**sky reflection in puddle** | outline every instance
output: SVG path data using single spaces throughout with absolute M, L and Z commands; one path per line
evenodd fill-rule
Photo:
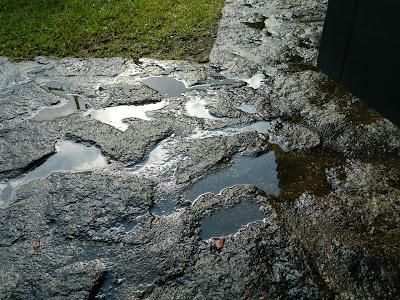
M 211 238 L 217 238 L 231 235 L 237 233 L 242 228 L 251 223 L 265 219 L 264 213 L 260 209 L 261 205 L 254 202 L 246 201 L 247 202 L 242 202 L 230 207 L 220 207 L 210 215 L 203 217 L 201 221 L 202 233 L 202 239 L 207 240 Z
M 263 82 L 265 81 L 266 77 L 263 73 L 256 73 L 253 77 L 246 79 L 242 80 L 247 83 L 248 86 L 254 89 L 256 89 L 260 88 Z
M 224 85 L 228 85 L 232 84 L 237 81 L 232 79 L 227 78 L 217 79 L 211 80 L 211 82 L 207 83 L 196 84 L 191 86 L 187 86 L 184 82 L 173 77 L 165 75 L 161 76 L 156 76 L 143 79 L 142 82 L 154 90 L 155 90 L 165 99 L 177 97 L 181 95 L 188 90 L 204 90 L 208 89 L 212 86 Z
M 243 103 L 241 105 L 236 108 L 244 112 L 253 114 L 256 113 L 257 113 L 257 109 L 255 105 Z
M 129 168 L 129 170 L 135 172 L 133 173 L 137 173 L 141 171 L 146 168 L 152 167 L 153 168 L 161 168 L 170 158 L 169 154 L 170 154 L 169 150 L 167 150 L 163 144 L 157 144 L 156 146 L 151 149 L 147 157 L 141 162 L 140 162 Z
M 207 103 L 205 99 L 202 99 L 198 97 L 195 97 L 187 102 L 186 102 L 185 106 L 185 110 L 188 116 L 199 118 L 208 119 L 213 120 L 220 119 L 210 114 L 209 110 L 206 107 Z
M 103 109 L 89 111 L 87 114 L 97 120 L 103 123 L 107 124 L 116 128 L 122 131 L 126 131 L 130 125 L 123 121 L 130 118 L 136 118 L 144 120 L 151 120 L 151 118 L 147 116 L 147 112 L 159 110 L 167 105 L 167 101 L 162 101 L 160 102 L 142 105 L 125 105 L 105 108 Z
M 68 141 L 62 141 L 56 144 L 56 153 L 50 157 L 43 163 L 39 166 L 24 175 L 8 181 L 0 183 L 0 208 L 6 207 L 9 203 L 15 190 L 19 187 L 35 179 L 44 178 L 53 173 L 58 172 L 75 172 L 91 170 L 97 168 L 103 167 L 107 165 L 107 160 L 101 153 L 100 149 L 94 146 L 88 146 L 81 144 Z
M 251 132 L 257 132 L 263 134 L 268 134 L 274 126 L 273 122 L 262 121 L 258 121 L 250 124 L 243 124 L 230 126 L 219 129 L 213 130 L 196 130 L 194 134 L 189 137 L 189 139 L 193 139 L 206 138 L 218 136 L 227 136 Z
M 165 99 L 171 98 L 179 96 L 189 89 L 186 86 L 183 81 L 181 81 L 169 76 L 158 76 L 154 77 L 150 77 L 142 80 L 143 83 L 154 90 L 155 90 Z
M 70 115 L 78 111 L 82 111 L 88 109 L 88 106 L 86 102 L 82 100 L 79 96 L 69 96 L 71 99 L 67 103 L 63 103 L 58 105 L 44 108 L 38 111 L 30 120 L 37 121 L 46 121 L 65 117 Z
M 216 194 L 225 188 L 237 185 L 254 185 L 265 191 L 265 192 L 275 196 L 279 195 L 279 184 L 275 154 L 274 152 L 270 152 L 257 157 L 249 157 L 238 154 L 233 157 L 233 164 L 223 169 L 210 174 L 200 179 L 187 189 L 185 196 L 188 201 L 192 202 L 200 196 L 206 193 L 211 193 Z

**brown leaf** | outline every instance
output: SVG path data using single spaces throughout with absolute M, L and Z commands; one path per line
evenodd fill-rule
M 41 249 L 41 242 L 40 240 L 36 240 L 33 245 L 33 249 L 37 252 L 39 252 Z

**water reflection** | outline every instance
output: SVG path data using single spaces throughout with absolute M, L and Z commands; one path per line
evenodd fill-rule
M 237 185 L 243 185 L 247 184 L 256 186 L 268 193 L 277 196 L 279 195 L 279 183 L 277 171 L 277 165 L 274 151 L 257 157 L 248 157 L 238 154 L 234 156 L 232 165 L 226 168 L 206 176 L 193 184 L 185 193 L 186 199 L 192 202 L 201 195 L 207 193 L 211 193 L 216 194 L 225 188 Z
M 75 143 L 68 141 L 63 141 L 56 144 L 56 153 L 49 158 L 42 164 L 26 174 L 22 176 L 6 182 L 0 183 L 0 207 L 3 208 L 8 205 L 15 191 L 21 186 L 35 179 L 44 178 L 53 173 L 58 172 L 74 172 L 91 170 L 97 168 L 107 166 L 107 159 L 102 155 L 100 150 L 94 146 L 89 147 L 82 144 Z
M 217 136 L 229 136 L 239 134 L 241 133 L 256 132 L 263 134 L 266 134 L 270 132 L 274 125 L 274 123 L 265 121 L 259 121 L 249 124 L 243 124 L 225 127 L 225 128 L 214 130 L 197 130 L 194 134 L 189 137 L 190 139 L 207 138 Z
M 185 82 L 181 81 L 169 76 L 158 76 L 156 77 L 152 77 L 144 79 L 143 78 L 143 83 L 154 90 L 156 90 L 162 97 L 166 99 L 169 98 L 177 97 L 184 93 L 188 89 L 184 83 Z
M 158 198 L 158 202 L 152 207 L 151 212 L 153 215 L 158 216 L 162 216 L 166 215 L 171 214 L 176 211 L 177 208 L 172 199 L 163 199 L 159 200 Z
M 201 221 L 202 237 L 205 240 L 231 235 L 239 231 L 240 229 L 249 224 L 264 219 L 264 214 L 260 209 L 260 205 L 254 202 L 246 201 L 247 202 L 242 202 L 231 207 L 222 207 L 218 209 L 210 215 L 205 216 Z
M 257 113 L 257 109 L 255 105 L 243 103 L 241 105 L 237 107 L 240 110 L 247 113 L 253 113 L 251 114 Z
M 85 110 L 89 107 L 87 103 L 77 96 L 71 96 L 67 103 L 61 104 L 56 106 L 48 107 L 42 109 L 37 112 L 30 120 L 37 121 L 46 121 L 60 118 L 68 116 L 76 112 L 76 111 Z
M 165 148 L 163 144 L 159 144 L 153 148 L 150 152 L 147 158 L 140 162 L 134 165 L 130 170 L 134 172 L 135 173 L 139 172 L 145 168 L 148 167 L 161 167 L 164 161 L 165 162 L 169 160 L 169 151 Z
M 188 116 L 199 118 L 209 119 L 214 120 L 219 118 L 212 116 L 206 106 L 208 104 L 205 100 L 198 97 L 195 97 L 187 102 L 186 101 L 185 108 L 186 112 Z
M 87 114 L 101 122 L 112 126 L 122 131 L 126 131 L 130 125 L 123 121 L 130 118 L 136 118 L 144 120 L 151 120 L 146 113 L 152 111 L 160 110 L 167 105 L 167 101 L 162 101 L 156 103 L 141 105 L 126 105 L 111 107 L 106 108 L 97 110 L 92 110 Z
M 215 79 L 208 83 L 194 85 L 187 87 L 183 81 L 173 78 L 174 77 L 163 75 L 165 76 L 158 76 L 146 78 L 141 81 L 151 88 L 155 90 L 165 99 L 177 97 L 181 95 L 188 90 L 204 90 L 208 89 L 212 86 L 225 85 L 229 85 L 235 83 L 236 81 L 232 79 L 227 78 Z
M 248 86 L 254 89 L 256 89 L 260 88 L 260 87 L 264 81 L 265 81 L 266 77 L 263 73 L 256 73 L 253 77 L 246 79 L 242 80 L 247 83 Z

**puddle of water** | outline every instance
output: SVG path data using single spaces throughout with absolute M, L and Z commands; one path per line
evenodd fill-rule
M 262 84 L 266 78 L 266 76 L 262 73 L 256 73 L 254 76 L 248 79 L 244 79 L 243 81 L 247 83 L 248 86 L 254 89 L 258 89 Z
M 142 80 L 144 84 L 160 93 L 161 96 L 166 99 L 180 96 L 183 93 L 189 89 L 186 86 L 183 81 L 181 81 L 169 76 L 155 76 L 157 77 L 153 77 L 147 78 Z
M 161 201 L 156 204 L 158 205 L 153 206 L 152 210 L 151 208 L 151 213 L 156 216 L 162 216 L 170 214 L 176 211 L 177 208 L 172 200 L 172 199 L 169 200 Z
M 188 116 L 199 118 L 215 120 L 221 118 L 219 118 L 212 116 L 206 106 L 208 103 L 203 99 L 196 97 L 194 97 L 194 98 L 188 101 L 185 105 L 185 109 Z
M 163 142 L 154 147 L 149 154 L 143 161 L 136 164 L 128 169 L 135 174 L 140 173 L 141 176 L 150 177 L 157 176 L 160 180 L 157 185 L 157 188 L 155 192 L 155 197 L 156 201 L 151 210 L 152 214 L 158 216 L 163 216 L 175 212 L 177 208 L 174 200 L 178 197 L 176 184 L 174 179 L 175 169 L 173 167 L 176 163 L 178 156 L 174 156 L 169 149 L 169 144 L 174 143 L 174 139 L 170 141 Z
M 271 122 L 263 121 L 258 121 L 253 123 L 245 125 L 232 126 L 224 128 L 220 130 L 226 134 L 230 134 L 234 133 L 235 134 L 239 133 L 256 132 L 263 134 L 267 134 L 272 129 L 273 125 Z
M 175 198 L 176 200 L 179 196 L 178 192 L 175 188 L 175 190 L 171 190 L 168 185 L 171 185 L 167 182 L 159 184 L 159 185 L 156 192 L 155 197 L 156 200 L 153 207 L 152 206 L 151 213 L 154 215 L 159 216 L 163 216 L 168 215 L 175 212 L 178 208 L 177 204 L 175 202 Z M 174 181 L 173 177 L 171 180 Z
M 268 134 L 273 127 L 275 123 L 264 121 L 258 121 L 250 124 L 240 125 L 231 126 L 216 130 L 209 131 L 203 130 L 197 130 L 193 135 L 188 138 L 192 139 L 205 138 L 217 136 L 228 136 L 243 133 L 253 132 L 257 132 L 263 134 Z
M 56 144 L 56 153 L 49 158 L 42 164 L 23 176 L 11 180 L 7 182 L 0 183 L 0 208 L 6 207 L 9 203 L 15 191 L 21 186 L 35 179 L 44 178 L 53 173 L 58 172 L 75 172 L 91 170 L 97 168 L 107 166 L 107 159 L 102 155 L 100 150 L 94 146 L 88 146 L 81 144 L 68 141 L 63 141 Z
M 136 173 L 147 167 L 153 166 L 157 166 L 161 165 L 169 159 L 169 151 L 165 148 L 163 144 L 159 144 L 151 150 L 147 158 L 128 169 L 133 172 Z
M 248 157 L 238 154 L 233 157 L 233 164 L 226 168 L 213 173 L 202 178 L 189 187 L 185 194 L 187 200 L 192 202 L 198 198 L 201 195 L 208 193 L 216 194 L 225 188 L 237 185 L 255 185 L 266 192 L 275 196 L 279 196 L 279 183 L 276 160 L 274 151 L 257 157 Z
M 72 98 L 66 103 L 50 107 L 47 107 L 40 110 L 30 119 L 36 121 L 46 121 L 65 117 L 70 115 L 76 112 L 85 110 L 89 108 L 88 104 L 79 97 L 80 96 L 71 96 Z
M 137 221 L 127 220 L 123 222 L 122 225 L 123 230 L 127 233 L 131 232 L 136 226 L 138 223 Z
M 105 108 L 103 109 L 89 111 L 87 114 L 99 121 L 114 127 L 122 131 L 126 131 L 130 125 L 124 122 L 125 119 L 134 118 L 138 118 L 144 120 L 152 120 L 146 114 L 147 112 L 159 110 L 167 105 L 167 101 L 163 101 L 155 103 L 142 105 L 125 105 Z
M 260 209 L 260 205 L 254 202 L 240 202 L 240 203 L 228 208 L 222 207 L 215 211 L 213 214 L 205 216 L 201 221 L 202 233 L 202 237 L 205 241 L 211 238 L 218 238 L 234 234 L 247 225 L 264 219 L 265 217 L 263 213 Z
M 256 113 L 257 113 L 257 109 L 255 105 L 244 103 L 241 104 L 241 105 L 236 108 L 244 112 L 253 114 Z
M 150 165 L 157 164 L 167 159 L 168 157 L 168 150 L 163 147 L 163 145 L 158 145 L 158 146 L 154 148 L 154 150 L 150 152 L 148 159 L 145 161 L 145 165 Z
M 163 216 L 168 215 L 175 212 L 180 207 L 176 202 L 180 195 L 180 191 L 178 187 L 175 182 L 175 176 L 173 175 L 166 178 L 163 174 L 162 179 L 163 181 L 158 184 L 155 193 L 154 197 L 155 201 L 153 206 L 151 210 L 152 214 L 158 216 Z
M 204 90 L 208 89 L 212 86 L 219 85 L 227 85 L 232 84 L 236 82 L 236 80 L 225 78 L 212 80 L 210 83 L 201 84 L 197 84 L 192 86 L 187 87 L 184 82 L 174 78 L 170 76 L 164 76 L 160 76 L 150 77 L 142 80 L 143 83 L 154 90 L 155 90 L 165 99 L 177 97 L 181 95 L 188 90 Z

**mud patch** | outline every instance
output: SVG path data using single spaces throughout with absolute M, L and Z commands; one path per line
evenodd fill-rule
M 358 101 L 351 105 L 350 110 L 348 117 L 349 120 L 363 125 L 367 125 L 371 124 L 375 122 L 381 118 L 380 114 L 372 108 L 368 106 L 368 105 L 361 101 Z
M 238 154 L 233 157 L 232 164 L 228 167 L 200 179 L 186 190 L 185 197 L 188 201 L 192 202 L 201 195 L 208 193 L 216 194 L 225 188 L 237 185 L 254 185 L 265 191 L 267 193 L 277 196 L 279 195 L 279 184 L 276 161 L 274 152 L 270 152 L 257 157 L 248 157 Z
M 344 156 L 336 153 L 330 153 L 319 151 L 314 151 L 310 153 L 304 152 L 296 152 L 284 153 L 280 150 L 276 150 L 276 159 L 278 167 L 277 168 L 279 181 L 280 197 L 283 200 L 293 200 L 297 198 L 305 192 L 308 192 L 320 197 L 328 195 L 332 190 L 332 186 L 327 182 L 326 170 L 331 167 L 343 165 L 346 162 Z

